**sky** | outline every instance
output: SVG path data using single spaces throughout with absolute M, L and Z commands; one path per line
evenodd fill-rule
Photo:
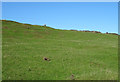
M 60 29 L 65 29 L 69 30 L 71 29 L 78 30 L 82 30 L 99 31 L 105 33 L 105 32 L 118 33 L 118 3 L 116 2 L 2 2 L 2 19 L 16 21 L 22 23 L 26 23 L 36 25 L 43 25 L 45 24 L 53 28 Z
M 119 0 L 2 0 L 2 2 L 119 2 Z

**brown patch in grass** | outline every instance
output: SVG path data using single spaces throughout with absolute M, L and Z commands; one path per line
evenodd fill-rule
M 8 27 L 1 27 L 4 29 L 8 29 Z
M 48 61 L 50 61 L 50 59 L 46 57 L 44 57 L 43 60 Z
M 40 32 L 34 32 L 34 37 L 41 38 L 42 38 L 42 35 L 41 37 Z
M 35 37 L 40 38 L 44 38 L 40 35 L 35 35 Z
M 90 66 L 94 66 L 101 67 L 105 68 L 105 65 L 98 63 L 94 62 L 90 62 Z

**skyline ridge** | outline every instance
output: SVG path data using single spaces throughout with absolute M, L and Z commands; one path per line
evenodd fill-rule
M 95 33 L 99 32 L 97 33 L 108 34 L 106 33 L 110 34 L 114 34 L 117 35 L 118 34 L 119 36 L 119 33 L 107 32 L 104 33 L 100 31 L 96 30 L 87 30 L 83 29 L 85 30 L 78 29 L 80 30 L 72 29 L 68 29 L 72 31 L 76 31 L 89 32 L 97 32 Z M 34 24 L 27 23 L 23 23 L 11 20 L 1 19 L 3 20 L 0 20 L 1 21 L 4 21 L 17 23 L 30 25 L 34 26 Z M 38 26 L 42 26 L 46 25 L 46 27 L 49 27 L 53 29 L 57 29 L 48 25 L 44 24 L 45 25 L 36 25 Z M 58 29 L 61 30 L 69 30 L 67 29 Z

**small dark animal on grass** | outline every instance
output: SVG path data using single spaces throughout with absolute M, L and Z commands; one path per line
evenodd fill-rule
M 73 73 L 71 76 L 71 80 L 75 80 Z
M 47 61 L 50 61 L 50 59 L 45 57 L 43 59 Z
M 46 24 L 43 25 L 46 26 Z

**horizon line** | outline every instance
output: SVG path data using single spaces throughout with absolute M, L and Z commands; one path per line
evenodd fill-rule
M 66 30 L 77 31 L 81 31 L 86 32 L 84 31 L 93 32 L 98 32 L 103 34 L 107 34 L 108 33 L 109 34 L 113 34 L 111 33 L 120 35 L 119 33 L 111 32 L 104 32 L 93 30 L 83 30 L 71 29 L 58 29 L 61 30 Z M 0 19 L 0 21 L 8 21 L 18 23 L 31 25 L 35 25 L 36 24 L 24 23 L 18 22 L 16 21 L 3 19 Z M 50 27 L 52 26 L 46 26 L 54 29 L 57 29 L 52 27 Z M 45 26 L 43 25 L 37 25 L 40 26 Z

